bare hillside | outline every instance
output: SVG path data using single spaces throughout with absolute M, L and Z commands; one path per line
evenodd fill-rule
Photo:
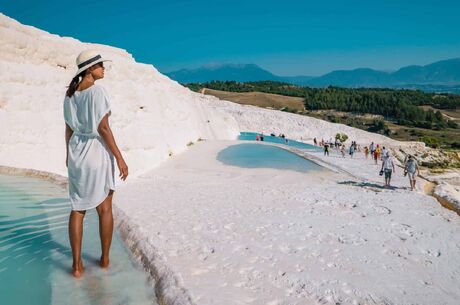
M 221 91 L 217 90 L 207 89 L 202 89 L 204 90 L 203 94 L 212 95 L 221 99 L 231 101 L 239 104 L 256 106 L 265 108 L 269 108 L 279 110 L 287 107 L 291 110 L 296 111 L 304 111 L 303 98 L 285 96 L 281 95 L 258 92 L 245 92 L 241 93 Z

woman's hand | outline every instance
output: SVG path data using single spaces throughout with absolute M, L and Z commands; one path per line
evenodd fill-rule
M 121 180 L 125 181 L 128 175 L 128 167 L 123 158 L 118 158 L 117 161 L 118 168 L 120 173 L 119 176 L 121 179 Z

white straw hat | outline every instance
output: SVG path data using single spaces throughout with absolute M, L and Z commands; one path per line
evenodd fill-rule
M 99 53 L 97 51 L 93 50 L 85 50 L 79 54 L 76 60 L 76 65 L 77 63 L 78 70 L 75 75 L 76 76 L 85 70 L 94 65 L 101 62 L 110 61 L 110 60 L 103 59 Z

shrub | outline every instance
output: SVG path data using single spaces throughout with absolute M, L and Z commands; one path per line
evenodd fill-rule
M 458 129 L 456 128 L 458 128 L 458 124 L 452 120 L 448 120 L 450 121 L 447 121 L 447 126 L 450 128 Z
M 421 136 L 424 134 L 419 131 L 414 129 L 413 130 L 412 128 L 409 132 L 410 135 L 413 136 Z
M 349 138 L 348 137 L 346 134 L 342 133 L 337 133 L 335 137 L 336 139 L 340 140 L 341 143 L 347 142 L 345 141 Z
M 439 144 L 439 140 L 435 138 L 426 136 L 424 136 L 419 138 L 419 141 L 423 142 L 427 145 L 433 148 L 437 148 Z
M 280 110 L 284 112 L 296 113 L 297 111 L 294 109 L 292 109 L 287 106 L 280 109 Z
M 331 115 L 327 115 L 327 119 L 329 122 L 336 123 L 340 123 L 340 119 L 335 116 Z
M 390 134 L 390 131 L 388 127 L 383 120 L 374 120 L 372 126 L 368 128 L 368 131 L 372 132 L 381 133 L 388 135 Z
M 427 129 L 432 129 L 432 123 L 427 121 L 415 121 L 414 124 L 415 128 L 416 127 Z
M 407 120 L 403 119 L 399 119 L 397 122 L 398 125 L 411 126 L 413 126 L 414 125 L 412 121 Z

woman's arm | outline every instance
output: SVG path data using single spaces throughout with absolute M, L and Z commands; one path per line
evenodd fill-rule
M 73 134 L 73 131 L 68 124 L 64 124 L 66 125 L 65 135 L 66 147 L 66 168 L 68 165 L 68 151 L 69 143 L 70 139 Z
M 107 146 L 114 156 L 117 161 L 117 164 L 120 172 L 120 176 L 122 180 L 126 179 L 128 175 L 128 167 L 123 158 L 120 151 L 117 146 L 112 132 L 108 122 L 108 118 L 109 114 L 106 114 L 101 121 L 98 127 L 98 131 L 101 136 L 105 142 Z

